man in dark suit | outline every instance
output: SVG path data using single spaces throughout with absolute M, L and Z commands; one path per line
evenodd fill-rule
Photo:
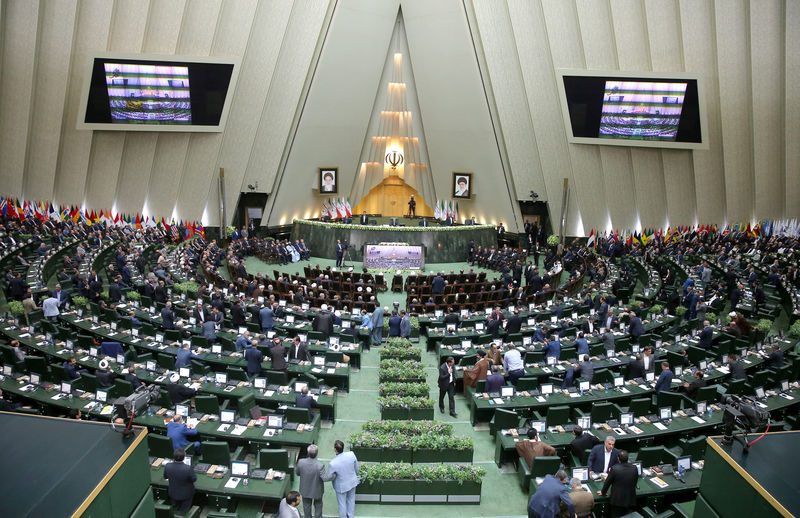
M 583 462 L 586 450 L 591 449 L 600 444 L 600 440 L 595 436 L 587 432 L 584 432 L 581 426 L 576 426 L 573 430 L 575 437 L 570 443 L 570 447 L 573 454 Z
M 704 372 L 699 369 L 695 371 L 695 380 L 693 380 L 691 384 L 689 383 L 684 383 L 682 387 L 686 394 L 689 398 L 694 399 L 699 389 L 706 386 L 706 381 L 702 378 L 704 378 Z
M 162 322 L 162 326 L 164 330 L 170 330 L 175 329 L 174 318 L 175 315 L 172 309 L 172 305 L 169 300 L 161 311 Z
M 522 319 L 519 315 L 519 309 L 515 308 L 512 316 L 508 318 L 506 326 L 506 330 L 507 334 L 519 333 L 521 328 L 522 323 Z
M 629 314 L 630 319 L 629 322 L 629 331 L 631 338 L 631 343 L 638 343 L 639 337 L 645 333 L 645 330 L 641 320 L 636 314 L 635 312 L 631 311 Z
M 445 286 L 446 282 L 441 273 L 433 278 L 431 282 L 431 293 L 434 295 L 438 294 L 442 294 Z
M 777 344 L 772 347 L 772 351 L 767 358 L 764 364 L 765 368 L 781 368 L 784 364 L 784 353 Z
M 202 304 L 197 304 L 192 313 L 193 318 L 194 318 L 197 325 L 203 324 L 208 317 L 208 313 L 205 309 Z
M 493 338 L 499 338 L 499 329 L 500 331 L 502 321 L 498 319 L 490 319 L 486 325 L 485 333 Z
M 286 371 L 287 367 L 287 363 L 285 359 L 286 354 L 286 350 L 281 341 L 280 337 L 276 336 L 273 339 L 273 343 L 269 350 L 271 360 L 272 364 L 271 369 L 273 370 Z
M 191 507 L 195 490 L 194 483 L 197 479 L 195 472 L 191 466 L 184 464 L 185 452 L 183 448 L 179 448 L 174 451 L 173 457 L 173 461 L 165 465 L 163 478 L 168 480 L 168 493 L 173 503 L 173 507 L 178 511 L 188 511 Z
M 671 387 L 671 383 L 673 378 L 673 373 L 670 369 L 669 363 L 665 361 L 661 363 L 662 371 L 657 380 L 654 390 L 657 393 L 661 391 L 670 391 Z
M 323 304 L 319 313 L 314 318 L 312 322 L 312 330 L 322 333 L 325 340 L 333 333 L 334 325 L 334 315 L 328 311 L 328 308 L 327 304 Z
M 311 359 L 308 347 L 305 343 L 301 342 L 300 337 L 296 335 L 293 339 L 292 344 L 289 349 L 288 358 L 290 360 L 306 361 L 310 361 Z
M 361 217 L 360 215 L 360 220 L 359 220 L 361 225 L 368 225 L 369 222 L 368 217 L 366 211 L 363 211 Z
M 426 227 L 428 226 L 428 222 L 426 218 L 424 218 L 419 222 L 418 226 L 422 227 Z
M 335 248 L 336 258 L 336 266 L 341 268 L 343 261 L 344 246 L 341 244 L 341 240 L 337 240 L 337 243 Z
M 241 301 L 236 301 L 231 308 L 231 321 L 232 325 L 236 328 L 246 326 L 246 322 L 247 323 L 245 310 Z
M 638 472 L 636 467 L 628 462 L 628 451 L 622 450 L 618 453 L 619 463 L 611 469 L 602 489 L 598 491 L 598 495 L 605 495 L 611 487 L 610 503 L 611 511 L 610 516 L 614 518 L 626 515 L 636 506 L 636 488 L 638 481 Z
M 641 355 L 637 354 L 631 361 L 628 367 L 628 371 L 627 375 L 628 379 L 645 378 L 645 370 Z
M 244 357 L 247 362 L 246 372 L 252 378 L 260 375 L 262 370 L 261 363 L 263 360 L 263 353 L 256 347 L 251 344 L 247 344 L 244 353 Z
M 569 517 L 575 516 L 574 507 L 572 501 L 569 496 L 569 491 L 565 484 L 567 477 L 565 470 L 560 470 L 554 475 L 547 475 L 540 485 L 539 484 L 528 505 L 528 518 L 555 518 L 562 515 L 559 513 L 562 501 L 567 507 Z
M 460 322 L 460 318 L 459 314 L 454 311 L 452 307 L 448 307 L 448 314 L 444 317 L 443 321 L 446 329 L 448 325 L 455 325 L 456 329 L 458 329 Z
M 146 384 L 136 376 L 136 367 L 132 366 L 128 368 L 126 373 L 123 380 L 130 382 L 133 387 L 135 391 L 137 389 L 141 386 Z
M 402 317 L 398 315 L 398 311 L 393 310 L 391 316 L 388 321 L 389 327 L 389 331 L 388 335 L 391 339 L 391 337 L 399 337 L 401 334 L 401 329 Z
M 440 412 L 444 413 L 444 397 L 447 393 L 449 405 L 450 415 L 456 417 L 454 394 L 455 392 L 455 370 L 453 357 L 448 357 L 445 363 L 440 366 L 439 371 L 438 383 L 439 389 L 439 406 Z
M 400 325 L 400 337 L 409 338 L 411 333 L 411 328 L 410 319 L 408 315 L 406 314 L 405 310 L 401 310 L 400 313 L 401 320 Z
M 302 498 L 304 518 L 312 518 L 312 503 L 314 507 L 313 518 L 322 518 L 322 510 L 324 487 L 324 483 L 319 475 L 325 470 L 324 465 L 317 459 L 318 451 L 318 445 L 311 444 L 307 448 L 307 457 L 297 461 L 295 470 L 295 474 L 299 476 L 300 482 L 299 490 Z
M 746 379 L 746 375 L 744 367 L 741 362 L 739 362 L 735 353 L 729 353 L 728 358 L 728 367 L 730 371 L 730 376 L 732 380 L 742 379 Z
M 701 349 L 710 350 L 712 346 L 713 334 L 713 329 L 710 325 L 710 323 L 707 319 L 704 323 L 704 327 L 699 334 L 699 341 L 698 345 Z
M 309 415 L 309 419 L 313 418 L 312 413 L 312 408 L 317 408 L 318 406 L 316 399 L 309 394 L 308 386 L 304 386 L 301 391 L 302 392 L 296 394 L 296 398 L 295 405 L 298 408 L 304 408 L 308 409 Z
M 618 461 L 619 450 L 614 447 L 616 439 L 612 436 L 607 436 L 603 444 L 599 444 L 593 447 L 588 459 L 588 467 L 590 472 L 598 474 L 608 472 Z

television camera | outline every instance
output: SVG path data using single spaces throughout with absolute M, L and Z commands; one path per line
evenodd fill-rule
M 727 445 L 732 444 L 734 440 L 742 444 L 744 453 L 748 453 L 750 446 L 746 436 L 755 429 L 769 424 L 770 416 L 768 412 L 757 407 L 752 399 L 735 395 L 726 395 L 722 397 L 724 430 L 722 444 Z

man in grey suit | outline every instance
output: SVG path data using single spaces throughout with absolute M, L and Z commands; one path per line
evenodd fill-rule
M 350 518 L 354 517 L 356 487 L 358 484 L 358 476 L 359 464 L 357 459 L 352 451 L 344 452 L 344 444 L 340 439 L 334 442 L 334 448 L 336 456 L 329 464 L 327 474 L 321 475 L 322 481 L 332 481 L 333 488 L 336 493 L 340 518 Z
M 321 477 L 325 470 L 323 463 L 317 460 L 318 450 L 318 445 L 310 444 L 307 449 L 307 457 L 297 461 L 296 465 L 295 472 L 300 478 L 299 490 L 302 497 L 303 511 L 304 518 L 312 518 L 312 502 L 314 506 L 314 518 L 322 518 L 322 510 L 324 487 L 324 483 Z

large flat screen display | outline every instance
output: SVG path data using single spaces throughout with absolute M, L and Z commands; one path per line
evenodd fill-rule
M 103 55 L 92 57 L 87 83 L 79 112 L 78 129 L 153 131 L 222 131 L 234 86 L 236 63 L 220 61 L 216 58 L 191 58 L 172 56 L 154 56 Z
M 623 76 L 619 73 L 587 71 L 559 71 L 559 87 L 566 126 L 570 143 L 703 149 L 708 147 L 703 138 L 705 112 L 698 77 L 683 77 L 679 75 L 669 77 L 643 73 L 639 76 Z

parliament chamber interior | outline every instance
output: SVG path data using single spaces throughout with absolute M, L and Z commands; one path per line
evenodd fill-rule
M 0 3 L 0 468 L 0 515 L 11 517 L 218 518 L 405 517 L 592 518 L 719 518 L 800 516 L 800 484 L 787 468 L 800 454 L 800 89 L 800 3 L 784 0 L 750 2 L 657 0 L 283 0 L 67 0 Z

